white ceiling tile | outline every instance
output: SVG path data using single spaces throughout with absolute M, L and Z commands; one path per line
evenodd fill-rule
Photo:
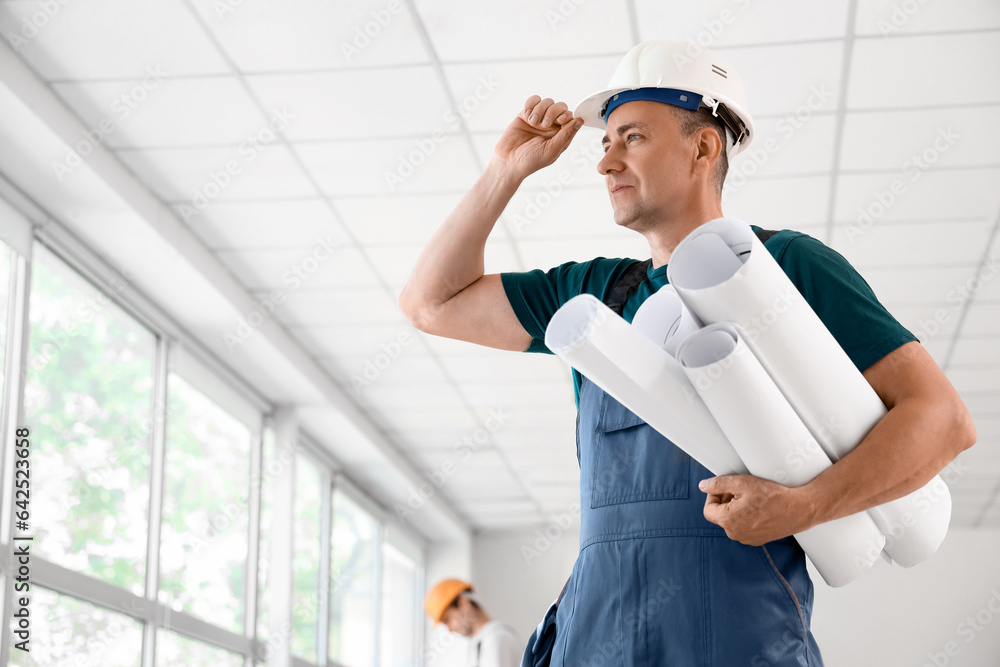
M 918 269 L 910 268 L 868 268 L 862 274 L 882 303 L 895 306 L 908 304 L 945 303 L 948 295 L 955 286 L 965 280 L 972 270 L 972 266 L 967 267 Z M 946 310 L 950 317 L 955 317 L 958 311 L 952 308 Z
M 441 195 L 343 198 L 336 200 L 336 208 L 345 223 L 359 243 L 372 245 L 425 244 L 462 199 L 460 194 Z
M 527 0 L 510 0 L 504 3 L 476 0 L 464 3 L 462 11 L 456 11 L 453 3 L 446 0 L 416 0 L 415 5 L 437 54 L 443 62 L 535 58 L 546 58 L 577 55 L 592 56 L 597 43 L 604 52 L 624 54 L 632 44 L 629 26 L 629 12 L 624 0 L 611 0 L 599 3 L 582 3 L 570 2 L 546 6 Z
M 831 113 L 821 114 L 807 114 L 763 118 L 755 123 L 756 134 L 748 148 L 732 160 L 725 182 L 732 188 L 739 188 L 747 181 L 759 176 L 770 177 L 829 172 L 832 165 L 835 128 L 835 116 Z
M 462 383 L 461 388 L 462 393 L 470 403 L 480 406 L 489 406 L 500 405 L 513 407 L 517 406 L 530 405 L 542 406 L 551 404 L 560 405 L 564 404 L 567 388 L 566 383 L 502 383 L 492 381 L 477 383 L 467 381 Z
M 244 202 L 214 201 L 202 214 L 189 218 L 188 225 L 210 248 L 242 248 L 309 247 L 320 238 L 332 237 L 329 241 L 339 246 L 350 244 L 345 230 L 325 201 L 321 199 L 283 200 Z
M 373 381 L 366 381 L 368 385 L 352 385 L 351 378 L 356 376 L 364 380 L 365 360 L 352 356 L 346 358 L 318 357 L 317 361 L 356 393 L 361 393 L 378 383 L 409 387 L 419 390 L 426 386 L 436 386 L 442 383 L 448 383 L 449 379 L 444 375 L 437 361 L 427 355 L 409 351 L 397 358 L 384 369 L 376 369 L 380 371 Z
M 114 148 L 176 147 L 202 145 L 243 145 L 248 152 L 254 145 L 273 140 L 273 131 L 295 123 L 279 106 L 264 116 L 235 77 L 217 77 L 167 79 L 149 90 L 131 81 L 69 83 L 54 84 L 54 89 L 81 118 L 89 129 L 98 131 L 102 136 L 102 142 Z
M 191 219 L 210 209 L 214 202 L 238 199 L 266 199 L 316 196 L 315 189 L 298 167 L 287 148 L 276 143 L 262 144 L 255 146 L 181 149 L 123 150 L 118 152 L 119 157 L 162 199 L 171 201 L 186 207 L 185 219 Z
M 840 168 L 847 171 L 880 169 L 893 172 L 906 179 L 912 179 L 928 169 L 945 166 L 996 165 L 1000 147 L 1000 135 L 982 131 L 1000 115 L 1000 107 L 994 105 L 960 108 L 851 112 L 846 113 L 843 131 L 843 147 L 840 160 Z
M 804 117 L 807 112 L 836 109 L 839 101 L 843 62 L 843 41 L 836 40 L 768 46 L 721 48 L 716 49 L 741 76 L 745 88 L 748 111 L 752 116 L 799 114 Z
M 974 337 L 966 335 L 961 335 L 952 354 L 951 364 L 990 364 L 995 365 L 1000 364 L 1000 337 Z
M 959 320 L 957 312 L 952 313 L 933 304 L 917 306 L 886 306 L 890 313 L 907 329 L 912 333 L 925 345 L 930 343 L 950 341 L 955 332 Z
M 1000 416 L 989 417 L 985 417 L 974 418 L 974 424 L 977 431 L 978 439 L 980 443 L 989 442 L 991 447 L 995 450 L 1000 447 Z
M 947 105 L 994 104 L 1000 102 L 1000 40 L 995 32 L 896 37 L 889 39 L 855 39 L 847 95 L 848 109 L 889 108 Z
M 843 255 L 856 267 L 906 265 L 933 265 L 963 263 L 974 264 L 981 258 L 993 226 L 991 221 L 984 220 L 976 222 L 943 222 L 914 225 L 873 225 L 865 229 L 855 226 L 835 225 L 831 246 Z
M 861 231 L 876 225 L 881 221 L 922 219 L 993 218 L 1000 206 L 1000 191 L 994 186 L 1000 179 L 1000 169 L 958 169 L 907 173 L 902 171 L 841 175 L 838 180 L 837 199 L 835 203 L 835 220 L 853 223 Z
M 330 258 L 324 261 L 316 261 L 316 268 L 309 272 L 313 264 L 311 248 L 305 247 L 299 250 L 223 250 L 215 253 L 245 286 L 253 290 L 268 291 L 272 288 L 279 288 L 287 293 L 301 287 L 313 289 L 334 287 L 338 288 L 352 286 L 376 286 L 379 282 L 357 249 L 348 248 L 335 249 Z
M 417 390 L 412 387 L 399 386 L 389 383 L 373 383 L 365 392 L 369 402 L 383 411 L 389 411 L 399 408 L 413 409 L 434 408 L 445 406 L 457 406 L 462 404 L 462 399 L 450 383 L 438 383 L 433 385 L 426 383 Z
M 830 190 L 830 176 L 808 176 L 807 177 L 749 178 L 739 187 L 727 185 L 723 190 L 722 206 L 725 214 L 768 229 L 794 229 L 815 234 L 812 230 L 825 224 Z
M 147 75 L 147 68 L 173 76 L 226 74 L 230 69 L 202 30 L 197 20 L 183 3 L 152 0 L 89 0 L 85 2 L 57 3 L 47 13 L 38 2 L 14 1 L 0 3 L 0 34 L 7 36 L 12 33 L 25 40 L 15 44 L 19 54 L 47 79 L 93 79 L 102 78 L 141 79 Z M 37 28 L 33 33 L 25 25 Z
M 566 103 L 571 111 L 586 97 L 604 88 L 617 66 L 620 56 L 595 56 L 569 59 L 546 59 L 543 66 L 539 61 L 521 60 L 447 65 L 443 68 L 456 106 L 452 111 L 465 122 L 466 129 L 476 132 L 501 133 L 521 111 L 527 99 L 534 95 Z M 555 71 L 561 72 L 559 76 L 552 76 Z
M 486 357 L 442 357 L 442 362 L 455 380 L 459 382 L 472 381 L 480 381 L 484 378 L 500 382 L 509 382 L 530 381 L 537 379 L 536 364 L 540 364 L 539 358 L 544 355 L 511 352 L 504 352 L 503 356 L 499 355 Z M 567 374 L 570 368 L 566 366 Z
M 318 326 L 289 328 L 291 332 L 316 355 L 346 358 L 351 357 L 351 367 L 356 366 L 359 374 L 367 362 L 378 362 L 379 370 L 405 356 L 426 354 L 415 341 L 415 329 L 400 317 L 400 321 L 381 324 L 359 324 L 344 326 Z
M 460 340 L 427 334 L 422 334 L 425 343 L 432 352 L 442 357 L 449 356 L 467 357 L 472 356 L 487 356 L 507 354 L 507 351 L 497 349 Z
M 242 0 L 238 3 L 228 3 L 215 0 L 193 0 L 197 10 L 241 70 L 253 72 L 383 66 L 427 62 L 428 56 L 413 16 L 406 2 L 379 0 L 356 0 L 350 3 L 333 3 L 322 0 L 286 0 L 278 4 L 267 0 Z
M 481 173 L 475 158 L 464 139 L 455 135 L 443 135 L 437 144 L 428 138 L 308 143 L 296 144 L 295 149 L 326 195 L 331 197 L 354 196 L 379 196 L 396 194 L 437 193 L 468 190 Z
M 979 303 L 974 301 L 969 308 L 962 330 L 962 335 L 979 336 L 1000 336 L 1000 303 Z
M 399 409 L 387 410 L 382 413 L 383 423 L 389 424 L 396 430 L 404 433 L 411 429 L 435 429 L 447 424 L 449 428 L 457 428 L 471 434 L 481 426 L 467 409 L 460 407 L 451 407 L 449 408 L 414 409 Z
M 921 344 L 931 356 L 935 362 L 939 367 L 943 366 L 948 353 L 951 347 L 952 341 L 950 338 L 943 338 L 939 335 L 934 340 L 921 340 Z M 894 307 L 889 309 L 898 320 L 899 316 Z
M 641 39 L 676 39 L 693 42 L 714 49 L 727 45 L 786 41 L 793 33 L 797 40 L 819 40 L 843 37 L 847 27 L 847 8 L 849 3 L 845 0 L 808 5 L 794 0 L 774 0 L 764 3 L 752 3 L 748 1 L 717 0 L 695 3 L 664 3 L 653 0 L 636 0 L 636 11 Z
M 975 368 L 964 367 L 959 368 L 953 367 L 946 371 L 948 378 L 959 393 L 994 392 L 1000 392 L 1000 366 L 980 366 Z
M 407 281 L 420 254 L 423 249 L 423 245 L 403 245 L 399 246 L 368 246 L 366 251 L 379 273 L 394 291 L 401 290 Z M 508 243 L 504 243 L 487 244 L 485 256 L 485 267 L 486 273 L 521 270 Z
M 1000 416 L 1000 392 L 996 393 L 978 394 L 971 394 L 967 393 L 962 396 L 963 401 L 973 417 L 974 421 L 983 417 L 989 417 Z
M 621 235 L 610 237 L 565 238 L 558 240 L 521 240 L 518 244 L 526 265 L 535 268 L 548 269 L 570 261 L 583 262 L 599 257 L 644 259 L 650 256 L 649 246 L 643 237 L 637 234 L 627 236 Z
M 352 286 L 347 288 L 330 290 L 315 290 L 304 288 L 287 294 L 285 302 L 281 307 L 282 319 L 290 328 L 321 326 L 369 325 L 376 324 L 400 324 L 405 321 L 393 298 L 382 287 L 366 287 Z M 407 332 L 409 337 L 403 341 L 418 347 L 416 331 L 411 335 Z M 268 296 L 265 291 L 260 296 Z
M 267 108 L 287 108 L 295 118 L 284 132 L 291 141 L 303 141 L 368 138 L 383 138 L 414 135 L 429 146 L 435 146 L 435 133 L 455 132 L 458 123 L 449 123 L 448 107 L 440 79 L 430 65 L 404 68 L 247 76 L 248 83 Z M 405 113 L 401 113 L 401 100 L 405 100 Z
M 979 30 L 1000 27 L 1000 5 L 992 0 L 959 0 L 944 4 L 929 2 L 899 2 L 895 0 L 858 0 L 856 13 L 855 30 L 856 35 L 877 35 L 882 37 L 902 34 L 906 35 L 924 32 Z

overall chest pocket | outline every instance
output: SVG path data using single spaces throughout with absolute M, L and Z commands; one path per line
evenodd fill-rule
M 600 414 L 593 436 L 595 450 L 591 470 L 592 508 L 631 502 L 688 498 L 689 492 L 691 458 L 685 453 L 605 392 L 601 399 Z

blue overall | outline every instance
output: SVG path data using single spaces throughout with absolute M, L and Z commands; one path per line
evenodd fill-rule
M 819 650 L 809 630 L 813 593 L 802 550 L 792 537 L 774 541 L 763 547 L 749 547 L 728 538 L 723 529 L 703 517 L 705 495 L 696 485 L 712 474 L 593 383 L 585 380 L 581 388 L 577 433 L 578 454 L 581 471 L 581 523 L 580 552 L 555 616 L 556 636 L 550 665 L 721 667 L 780 665 L 821 667 Z
M 760 547 L 750 547 L 729 539 L 722 528 L 703 518 L 705 497 L 697 483 L 714 475 L 585 377 L 580 388 L 576 439 L 581 475 L 581 523 L 580 552 L 555 613 L 555 638 L 550 658 L 552 666 L 636 667 L 655 666 L 706 667 L 823 666 L 820 652 L 809 630 L 813 596 L 803 551 L 791 536 Z M 552 638 L 551 608 L 541 628 L 530 640 L 522 664 L 538 662 Z M 638 266 L 634 274 L 623 281 L 604 302 L 618 313 L 644 271 Z

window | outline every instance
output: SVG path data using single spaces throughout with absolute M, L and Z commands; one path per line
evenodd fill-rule
M 322 477 L 318 468 L 304 456 L 296 456 L 294 517 L 293 591 L 292 595 L 293 615 L 292 651 L 294 655 L 318 663 L 317 648 L 317 639 L 319 612 L 321 541 L 322 499 L 325 494 Z
M 377 559 L 380 549 L 380 527 L 374 518 L 339 489 L 332 493 L 333 521 L 331 556 L 330 658 L 348 667 L 372 667 L 374 662 L 376 617 Z
M 31 585 L 31 635 L 30 652 L 11 649 L 9 665 L 100 665 L 110 667 L 139 667 L 142 647 L 142 624 L 126 615 L 101 608 L 68 596 L 61 595 L 37 585 Z
M 243 630 L 244 574 L 248 543 L 249 472 L 251 432 L 247 426 L 229 415 L 179 376 L 172 373 L 168 380 L 167 438 L 165 452 L 163 513 L 160 556 L 160 601 L 179 611 L 183 610 L 237 633 Z
M 32 469 L 46 472 L 32 477 L 32 523 L 36 554 L 63 566 L 125 588 L 140 596 L 143 592 L 148 524 L 150 425 L 155 337 L 101 292 L 36 243 L 30 299 L 30 342 L 25 388 L 25 420 L 32 428 Z
M 419 566 L 410 558 L 387 542 L 383 548 L 382 604 L 380 658 L 381 667 L 411 667 L 417 663 L 420 634 L 415 619 L 420 618 L 422 599 L 422 578 Z
M 243 667 L 243 657 L 239 655 L 183 636 L 168 630 L 157 630 L 156 667 L 190 667 L 196 665 L 210 665 L 214 667 Z
M 11 257 L 11 250 L 4 244 L 0 242 L 0 399 L 1 401 L 5 390 L 4 383 L 4 373 L 8 323 L 7 319 L 10 285 Z

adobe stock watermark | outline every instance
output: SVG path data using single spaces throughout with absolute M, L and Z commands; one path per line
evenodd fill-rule
M 957 638 L 950 640 L 944 644 L 941 651 L 927 652 L 927 660 L 921 667 L 945 667 L 950 664 L 953 658 L 957 657 L 961 654 L 963 646 L 971 643 L 993 623 L 996 616 L 1000 615 L 1000 589 L 994 588 L 990 590 L 990 596 L 978 610 L 968 615 L 956 625 L 954 633 Z M 958 640 L 962 641 L 961 645 Z
M 894 3 L 888 16 L 880 18 L 875 25 L 882 37 L 886 37 L 891 34 L 900 32 L 901 28 L 926 4 L 927 0 L 904 0 L 900 3 Z
M 761 146 L 754 146 L 745 150 L 728 172 L 722 196 L 723 205 L 736 192 L 740 190 L 770 159 L 773 155 L 779 152 L 783 144 L 772 137 L 767 137 Z M 774 127 L 786 142 L 832 99 L 832 91 L 828 90 L 825 83 L 810 87 L 808 96 L 804 102 L 780 119 Z
M 508 419 L 502 408 L 490 410 L 488 415 L 473 432 L 464 436 L 453 444 L 452 453 L 434 470 L 425 470 L 424 475 L 429 479 L 415 488 L 410 488 L 406 504 L 397 501 L 394 506 L 399 521 L 405 524 L 409 518 L 425 507 L 428 500 L 432 499 L 448 480 L 456 474 L 465 462 L 490 441 L 490 435 L 501 429 Z
M 288 127 L 295 117 L 284 109 L 273 111 L 267 125 L 243 140 L 237 148 L 237 158 L 228 160 L 222 168 L 211 172 L 208 181 L 196 189 L 189 203 L 179 205 L 178 210 L 186 222 L 206 210 L 210 203 L 222 194 L 242 172 L 243 168 L 278 139 L 280 132 Z
M 388 28 L 395 16 L 401 14 L 403 10 L 402 0 L 389 0 L 384 8 L 371 11 L 371 19 L 360 26 L 355 26 L 352 42 L 341 41 L 339 47 L 346 62 L 350 63 L 353 58 L 359 55 L 376 39 Z
M 946 302 L 953 305 L 950 309 L 940 308 L 936 310 L 931 318 L 920 320 L 916 329 L 912 332 L 922 344 L 936 336 L 951 320 L 954 314 L 958 311 L 988 283 L 994 279 L 1000 271 L 1000 261 L 995 257 L 988 257 L 970 278 L 955 285 L 946 296 Z
M 694 36 L 687 39 L 688 44 L 684 54 L 675 54 L 673 58 L 679 71 L 683 72 L 687 65 L 691 64 L 725 32 L 727 27 L 736 22 L 738 17 L 736 12 L 729 8 L 723 8 L 715 18 L 702 20 L 703 29 L 697 32 Z M 751 4 L 751 0 L 733 0 L 732 4 L 741 12 L 747 9 Z
M 938 128 L 937 133 L 931 144 L 920 153 L 913 155 L 903 163 L 901 170 L 908 179 L 898 177 L 892 180 L 887 188 L 873 191 L 873 200 L 866 205 L 858 208 L 855 224 L 845 228 L 845 234 L 848 241 L 853 242 L 871 227 L 902 197 L 909 191 L 909 183 L 915 182 L 945 153 L 962 137 L 949 126 L 945 128 Z
M 550 514 L 550 522 L 543 528 L 536 529 L 533 535 L 534 539 L 527 543 L 521 543 L 520 552 L 525 561 L 529 565 L 549 550 L 581 516 L 581 508 L 579 503 L 571 503 L 564 512 Z
M 562 24 L 575 14 L 579 8 L 589 0 L 561 0 L 558 4 L 555 9 L 546 9 L 544 16 L 551 30 L 555 30 Z
M 54 161 L 51 165 L 54 174 L 60 182 L 69 174 L 83 164 L 85 158 L 91 154 L 97 146 L 103 144 L 106 138 L 118 128 L 119 123 L 127 119 L 138 106 L 147 99 L 150 93 L 159 87 L 167 73 L 161 70 L 159 66 L 150 66 L 145 69 L 146 76 L 139 82 L 115 98 L 110 105 L 113 116 L 106 116 L 100 119 L 94 127 L 84 132 L 84 138 L 71 147 L 67 147 L 67 151 L 62 161 Z
M 28 16 L 22 16 L 20 29 L 18 33 L 8 32 L 6 36 L 8 41 L 14 49 L 19 49 L 39 34 L 62 9 L 71 0 L 37 0 L 34 4 L 39 9 Z
M 437 127 L 426 137 L 414 141 L 415 148 L 405 155 L 399 155 L 396 169 L 384 171 L 384 180 L 390 192 L 394 191 L 417 171 L 437 150 L 439 146 L 447 142 L 449 138 L 444 127 Z M 462 120 L 467 119 L 478 110 L 482 102 L 492 96 L 500 84 L 491 74 L 489 77 L 479 76 L 475 90 L 457 103 L 454 108 L 447 109 L 442 115 L 442 119 L 448 129 L 454 130 L 458 128 Z
M 351 385 L 355 392 L 360 394 L 381 376 L 402 354 L 415 340 L 410 331 L 401 331 L 394 339 L 381 344 L 380 351 L 371 358 L 366 360 L 360 373 L 351 376 Z
M 295 291 L 311 278 L 321 266 L 332 258 L 334 253 L 341 245 L 334 241 L 332 234 L 325 237 L 318 237 L 309 252 L 282 274 L 282 283 L 288 286 L 286 290 L 275 289 L 266 297 L 255 297 L 255 306 L 249 313 L 239 318 L 233 331 L 226 331 L 223 335 L 223 341 L 231 352 L 248 340 L 264 322 L 271 318 L 277 308 L 285 302 L 288 294 Z

